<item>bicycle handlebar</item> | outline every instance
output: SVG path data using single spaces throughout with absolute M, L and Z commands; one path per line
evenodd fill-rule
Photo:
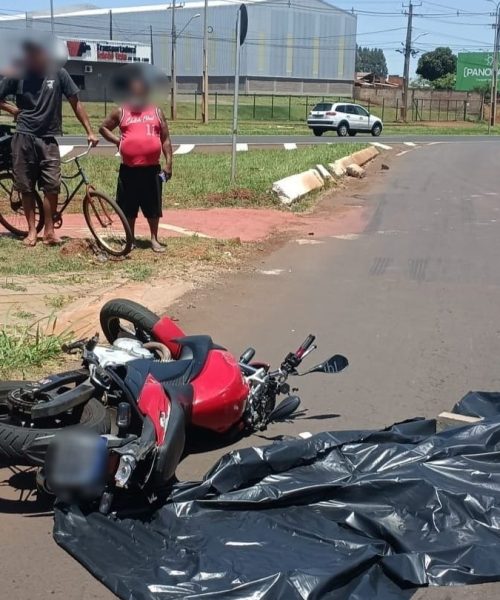
M 62 164 L 67 164 L 85 156 L 89 154 L 93 147 L 92 144 L 89 144 L 86 150 L 82 153 L 66 160 L 62 161 L 61 160 Z

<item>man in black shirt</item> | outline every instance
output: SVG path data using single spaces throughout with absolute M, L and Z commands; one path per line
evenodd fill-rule
M 33 41 L 24 43 L 24 73 L 17 78 L 6 77 L 0 81 L 0 110 L 4 110 L 12 115 L 18 123 L 12 140 L 13 172 L 16 189 L 21 193 L 23 206 L 28 223 L 29 232 L 24 242 L 28 246 L 35 246 L 37 241 L 34 194 L 37 186 L 44 192 L 44 204 L 45 230 L 43 240 L 45 244 L 51 245 L 59 243 L 54 231 L 53 215 L 56 211 L 61 182 L 61 163 L 58 145 L 55 136 L 62 135 L 62 101 L 63 95 L 67 98 L 75 114 L 87 133 L 88 143 L 94 146 L 98 143 L 98 138 L 93 132 L 85 109 L 78 97 L 79 90 L 65 69 L 58 67 L 51 59 L 50 52 L 44 44 Z M 15 96 L 15 104 L 5 101 L 8 96 Z

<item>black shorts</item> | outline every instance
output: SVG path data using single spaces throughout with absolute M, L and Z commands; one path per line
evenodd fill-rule
M 121 163 L 120 167 L 117 188 L 117 202 L 126 217 L 130 219 L 136 218 L 140 207 L 145 218 L 149 219 L 162 218 L 162 182 L 160 178 L 161 167 L 159 165 L 139 167 L 130 167 Z
M 11 144 L 13 164 L 13 175 L 16 189 L 22 193 L 34 193 L 37 187 L 44 192 L 50 194 L 59 194 L 61 182 L 61 162 L 58 144 L 54 137 L 40 138 L 30 134 L 16 132 L 13 136 Z

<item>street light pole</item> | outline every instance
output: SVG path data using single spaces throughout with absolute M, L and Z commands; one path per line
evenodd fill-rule
M 495 22 L 494 51 L 493 62 L 493 69 L 491 91 L 490 126 L 494 127 L 496 123 L 497 105 L 498 81 L 499 62 L 500 40 L 500 2 L 496 3 Z
M 208 95 L 208 23 L 208 0 L 205 0 L 204 13 L 204 20 L 203 51 L 203 65 L 202 88 L 202 122 L 206 124 L 209 118 L 208 112 L 209 108 Z
M 176 33 L 175 16 L 176 0 L 172 0 L 172 4 L 171 9 L 172 13 L 171 18 L 171 119 L 173 122 L 176 118 L 177 109 L 176 105 L 177 97 L 176 65 Z
M 231 177 L 231 184 L 235 184 L 236 174 L 236 163 L 237 141 L 238 115 L 239 88 L 240 72 L 240 50 L 241 28 L 241 10 L 237 10 L 237 14 L 235 48 L 235 67 L 234 90 L 233 118 L 232 137 Z

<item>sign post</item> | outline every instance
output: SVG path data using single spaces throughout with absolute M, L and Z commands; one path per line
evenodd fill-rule
M 246 38 L 248 27 L 248 15 L 246 6 L 241 4 L 237 13 L 235 48 L 235 67 L 234 90 L 233 120 L 232 137 L 231 179 L 231 183 L 234 183 L 236 178 L 236 160 L 237 142 L 238 120 L 239 87 L 240 73 L 240 54 L 241 46 L 244 42 Z

